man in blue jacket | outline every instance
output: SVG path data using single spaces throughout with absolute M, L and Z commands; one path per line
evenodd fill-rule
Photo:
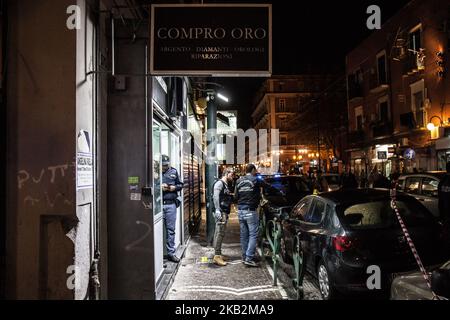
M 168 258 L 170 261 L 178 263 L 180 260 L 175 254 L 175 229 L 177 214 L 177 209 L 180 205 L 180 201 L 178 199 L 178 192 L 182 190 L 183 186 L 183 182 L 180 181 L 178 173 L 176 169 L 170 166 L 170 158 L 166 155 L 162 155 L 162 165 L 163 177 L 162 181 L 163 199 L 163 215 L 166 231 L 166 243 Z
M 261 187 L 266 184 L 261 180 L 257 178 L 257 170 L 255 165 L 249 164 L 246 168 L 246 175 L 237 180 L 235 190 L 235 198 L 237 201 L 238 211 L 238 215 L 240 226 L 240 237 L 243 259 L 244 264 L 251 267 L 257 267 L 258 265 L 254 259 L 259 231 L 259 217 L 257 211 L 261 198 Z

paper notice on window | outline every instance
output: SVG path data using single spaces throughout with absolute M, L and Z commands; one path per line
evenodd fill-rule
M 77 190 L 92 188 L 94 179 L 93 172 L 93 159 L 92 154 L 88 153 L 77 153 L 76 172 L 76 180 Z

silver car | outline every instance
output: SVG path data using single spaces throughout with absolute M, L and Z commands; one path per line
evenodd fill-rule
M 414 197 L 423 203 L 423 204 L 435 217 L 439 217 L 438 196 L 438 184 L 445 174 L 445 172 L 441 171 L 436 171 L 434 172 L 420 173 L 401 175 L 399 179 L 398 190 L 406 193 Z
M 391 287 L 391 300 L 433 300 L 433 295 L 426 282 L 421 272 L 411 272 L 398 275 L 394 278 Z M 430 270 L 435 270 L 439 269 L 440 274 L 437 274 L 429 272 L 428 274 L 431 278 L 432 286 L 435 293 L 442 299 L 448 299 L 448 293 L 450 286 L 450 260 L 439 268 L 438 266 L 430 268 Z

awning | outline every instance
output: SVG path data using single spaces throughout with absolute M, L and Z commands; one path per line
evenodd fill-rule
M 435 149 L 437 150 L 450 149 L 450 137 L 444 137 L 446 138 L 437 139 L 435 143 Z

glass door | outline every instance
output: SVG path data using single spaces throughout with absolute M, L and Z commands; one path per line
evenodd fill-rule
M 159 123 L 155 122 L 153 124 L 152 146 L 153 144 L 153 175 L 154 197 L 154 216 L 162 215 L 162 198 L 161 181 L 162 171 L 160 162 L 161 158 L 161 127 Z
M 153 175 L 153 182 L 154 194 L 153 198 L 154 218 L 154 240 L 155 280 L 157 284 L 163 272 L 163 265 L 164 245 L 163 241 L 164 237 L 163 232 L 162 194 L 161 185 L 162 178 L 161 157 L 161 125 L 155 121 L 153 123 L 152 141 Z
M 170 132 L 170 147 L 171 147 L 170 151 L 171 165 L 178 171 L 181 181 L 183 178 L 181 167 L 181 153 L 180 136 L 173 132 Z M 183 217 L 182 213 L 183 205 L 177 208 L 177 216 L 175 234 L 175 246 L 178 247 L 182 242 L 182 234 L 183 230 L 182 225 L 183 221 L 182 217 Z M 179 200 L 183 199 L 182 191 L 180 191 L 180 195 Z

